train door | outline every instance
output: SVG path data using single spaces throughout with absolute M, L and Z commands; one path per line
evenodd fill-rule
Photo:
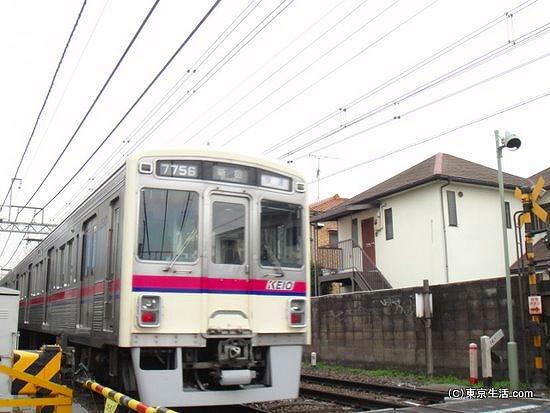
M 203 287 L 208 293 L 206 306 L 208 315 L 207 328 L 212 330 L 221 329 L 249 329 L 249 300 L 250 244 L 250 199 L 243 197 L 220 195 L 211 195 L 208 211 L 207 226 L 204 249 L 205 253 L 205 271 L 203 275 Z
M 117 289 L 117 285 L 120 279 L 120 270 L 118 256 L 119 247 L 120 215 L 120 204 L 118 197 L 110 203 L 110 209 L 109 235 L 108 252 L 108 269 L 104 287 L 105 296 L 104 305 L 104 311 L 103 330 L 110 331 L 114 330 L 115 314 L 115 305 Z
M 79 326 L 82 328 L 91 328 L 93 312 L 94 286 L 94 279 L 96 264 L 97 227 L 97 217 L 94 216 L 84 223 L 83 231 L 82 244 L 81 273 L 80 298 L 80 309 Z

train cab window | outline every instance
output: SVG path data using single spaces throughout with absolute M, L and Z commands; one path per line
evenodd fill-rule
M 299 205 L 267 200 L 263 200 L 261 204 L 261 265 L 268 266 L 298 268 L 302 266 L 304 261 L 303 252 L 302 227 L 302 207 Z
M 190 262 L 195 262 L 198 256 L 198 194 L 190 191 L 144 188 L 141 191 L 138 236 L 138 257 L 145 260 Z
M 225 264 L 242 265 L 244 261 L 245 231 L 245 206 L 242 204 L 216 201 L 212 205 L 212 230 L 213 234 L 212 245 L 212 262 L 218 264 Z

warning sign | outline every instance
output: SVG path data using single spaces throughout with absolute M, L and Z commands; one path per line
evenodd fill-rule
M 529 296 L 528 298 L 529 310 L 529 314 L 532 315 L 541 315 L 542 313 L 542 303 L 541 296 Z

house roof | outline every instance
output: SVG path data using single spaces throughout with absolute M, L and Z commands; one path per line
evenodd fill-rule
M 322 213 L 339 205 L 347 200 L 347 198 L 343 198 L 336 194 L 331 197 L 321 200 L 315 202 L 309 205 L 309 209 L 310 213 L 315 214 Z
M 528 178 L 534 183 L 536 183 L 536 182 L 540 176 L 542 176 L 545 182 L 544 188 L 546 189 L 550 188 L 550 167 L 546 169 L 536 174 L 535 174 Z
M 365 209 L 379 205 L 381 198 L 434 181 L 445 180 L 494 187 L 498 187 L 497 170 L 444 153 L 439 153 L 373 187 L 351 198 L 332 209 L 311 218 L 313 222 L 325 221 L 337 218 L 344 215 L 348 215 L 351 211 Z M 503 173 L 504 188 L 512 189 L 518 186 L 531 186 L 531 181 L 511 174 Z
M 535 261 L 540 263 L 540 265 L 536 265 L 537 268 L 548 268 L 550 261 L 550 250 L 546 247 L 543 239 L 538 240 L 533 246 L 533 252 L 535 259 Z M 517 273 L 519 264 L 519 260 L 517 260 L 509 267 L 513 272 Z M 527 264 L 527 258 L 525 253 L 522 257 L 525 266 Z

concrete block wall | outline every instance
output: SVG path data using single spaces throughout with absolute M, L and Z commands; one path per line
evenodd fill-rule
M 423 320 L 416 318 L 415 295 L 423 290 L 421 286 L 414 288 L 384 290 L 312 297 L 312 345 L 307 350 L 306 359 L 310 351 L 316 351 L 318 360 L 351 366 L 378 369 L 392 369 L 422 373 L 426 373 L 425 340 L 425 329 Z M 479 338 L 483 335 L 492 336 L 499 328 L 504 331 L 505 337 L 493 347 L 494 352 L 504 360 L 499 364 L 493 363 L 493 378 L 498 379 L 507 379 L 506 344 L 508 337 L 505 277 L 485 280 L 430 286 L 433 297 L 432 335 L 434 368 L 435 375 L 452 375 L 468 378 L 468 347 L 470 343 L 480 344 Z M 520 369 L 531 362 L 530 356 L 524 357 L 523 350 L 531 343 L 528 338 L 524 347 L 522 337 L 529 333 L 521 329 L 519 309 L 518 278 L 512 277 L 516 339 L 518 346 Z M 520 370 L 520 380 L 524 380 L 524 374 Z

